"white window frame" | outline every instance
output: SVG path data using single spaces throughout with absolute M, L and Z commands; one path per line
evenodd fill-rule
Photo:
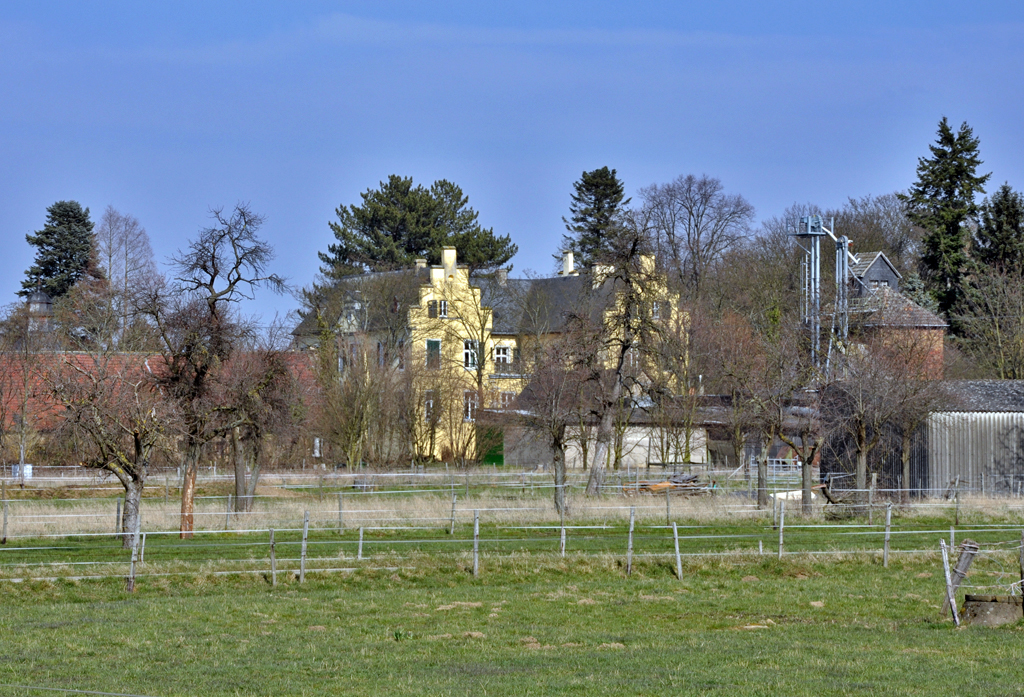
M 506 391 L 502 391 L 500 394 L 500 404 L 502 409 L 509 409 L 514 401 L 516 396 L 516 392 Z
M 438 318 L 444 319 L 448 318 L 448 300 L 438 300 Z
M 512 351 L 511 347 L 503 345 L 495 346 L 495 354 L 494 359 L 496 366 L 499 365 L 507 366 L 511 365 L 512 357 Z
M 464 422 L 475 422 L 475 418 L 479 407 L 479 402 L 477 390 L 465 390 L 463 394 L 464 398 Z
M 469 370 L 476 369 L 477 367 L 479 355 L 479 345 L 477 341 L 469 339 L 464 339 L 463 362 L 464 367 Z
M 432 390 L 427 390 L 424 394 L 424 420 L 426 423 L 430 423 L 434 420 L 435 412 L 436 392 Z

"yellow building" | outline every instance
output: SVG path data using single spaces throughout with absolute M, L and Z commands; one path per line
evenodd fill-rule
M 339 376 L 356 366 L 391 372 L 390 385 L 402 384 L 403 397 L 416 406 L 412 437 L 414 456 L 459 461 L 476 459 L 492 445 L 476 424 L 479 409 L 509 409 L 530 378 L 534 349 L 566 331 L 570 318 L 589 312 L 597 322 L 615 323 L 622 300 L 610 268 L 597 268 L 578 273 L 574 267 L 571 252 L 564 255 L 562 272 L 551 278 L 511 279 L 503 272 L 472 280 L 466 267 L 458 264 L 456 248 L 444 248 L 439 266 L 427 267 L 425 260 L 418 260 L 414 269 L 360 275 L 341 280 L 316 314 L 310 312 L 294 333 L 299 349 L 319 346 L 326 334 L 335 339 Z M 679 319 L 678 299 L 668 293 L 663 283 L 653 283 L 643 292 L 651 298 L 646 308 L 647 318 L 668 325 Z M 647 257 L 642 265 L 654 278 L 654 259 Z M 623 329 L 610 326 L 609 334 Z

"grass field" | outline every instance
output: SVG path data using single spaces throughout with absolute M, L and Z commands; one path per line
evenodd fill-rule
M 1011 695 L 1024 694 L 1024 626 L 955 629 L 938 615 L 943 583 L 936 555 L 908 554 L 897 558 L 884 570 L 875 554 L 775 558 L 744 554 L 685 559 L 682 581 L 668 560 L 641 558 L 628 578 L 620 555 L 553 555 L 514 552 L 486 558 L 480 578 L 468 574 L 469 556 L 407 552 L 399 559 L 384 553 L 353 573 L 311 574 L 302 586 L 288 573 L 272 589 L 262 575 L 214 576 L 198 568 L 182 576 L 140 577 L 137 592 L 128 595 L 121 580 L 6 583 L 0 625 L 0 695 L 53 694 L 16 685 L 147 695 L 714 695 Z
M 451 502 L 447 494 L 346 496 L 346 528 L 339 531 L 336 493 L 304 492 L 262 502 L 257 513 L 227 520 L 220 501 L 209 502 L 208 530 L 187 541 L 162 532 L 174 528 L 176 503 L 153 497 L 143 506 L 149 535 L 134 594 L 124 591 L 130 556 L 110 533 L 113 500 L 23 499 L 11 504 L 11 536 L 0 552 L 0 695 L 49 695 L 68 690 L 141 695 L 726 695 L 1024 695 L 1024 622 L 995 629 L 956 628 L 940 612 L 944 586 L 938 543 L 958 515 L 956 541 L 971 537 L 984 546 L 965 585 L 997 593 L 1019 579 L 1020 510 L 1015 501 L 978 501 L 958 512 L 939 506 L 897 511 L 893 519 L 890 568 L 882 567 L 883 514 L 835 521 L 787 515 L 784 559 L 776 559 L 778 534 L 769 514 L 737 515 L 728 498 L 673 501 L 669 512 L 660 499 L 612 497 L 574 503 L 567 536 L 567 557 L 558 556 L 560 531 L 546 495 L 479 489 L 462 498 L 454 536 L 447 533 Z M 311 511 L 306 583 L 297 580 L 302 513 Z M 472 512 L 481 509 L 481 575 L 472 577 Z M 628 514 L 637 507 L 633 574 L 625 571 Z M 269 533 L 255 527 L 276 528 L 278 586 L 269 583 Z M 679 523 L 683 578 L 677 578 L 669 514 Z M 364 526 L 364 559 L 358 559 L 358 526 Z

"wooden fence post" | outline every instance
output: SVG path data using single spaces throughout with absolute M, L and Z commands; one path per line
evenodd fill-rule
M 2 493 L 3 515 L 2 534 L 0 534 L 0 544 L 6 544 L 7 539 L 8 517 L 8 504 L 6 488 L 6 480 L 2 484 Z
M 230 524 L 230 519 L 232 499 L 232 495 L 229 493 L 226 500 L 225 521 L 225 531 L 229 530 Z
M 888 567 L 890 545 L 891 519 L 891 515 L 892 505 L 890 501 L 886 505 L 885 533 L 884 538 L 883 563 L 883 567 L 886 568 Z
M 671 525 L 671 508 L 670 491 L 671 487 L 667 487 L 665 491 L 666 499 L 666 525 Z
M 1021 545 L 1019 551 L 1020 582 L 1020 586 L 1018 589 L 1023 596 L 1024 594 L 1024 529 L 1021 532 Z
M 457 495 L 453 493 L 452 496 L 452 500 L 451 519 L 449 533 L 450 535 L 454 535 Z
M 779 507 L 779 525 L 778 548 L 778 559 L 781 560 L 783 556 L 784 536 L 784 524 L 785 504 L 785 500 L 780 500 Z
M 364 528 L 360 526 L 359 531 L 358 545 L 357 554 L 357 560 L 363 560 L 363 548 Z
M 949 548 L 950 550 L 954 549 L 955 545 L 955 527 L 950 525 L 950 533 Z
M 676 564 L 677 578 L 682 581 L 682 569 L 677 524 L 673 522 L 672 524 L 674 543 Z
M 940 540 L 940 545 L 943 562 L 944 573 L 946 585 L 946 603 L 950 607 L 955 625 L 959 627 L 960 623 L 953 593 L 952 586 L 949 563 L 949 558 L 945 540 Z
M 271 574 L 272 586 L 276 587 L 277 583 L 276 560 L 276 549 L 274 533 L 274 529 L 270 529 L 269 532 L 270 556 Z
M 873 502 L 874 494 L 877 484 L 877 473 L 873 472 L 871 476 L 870 484 L 868 492 L 868 521 L 869 525 L 873 525 Z
M 142 533 L 141 537 L 141 541 L 139 561 L 140 564 L 144 563 L 145 548 L 146 542 L 146 534 Z
M 560 549 L 561 557 L 565 558 L 566 546 L 565 511 L 567 504 L 565 493 L 565 483 L 558 485 L 562 492 L 561 501 L 562 503 L 560 513 Z
M 115 531 L 118 535 L 118 540 L 120 537 L 121 527 L 122 513 L 122 509 L 121 498 L 117 496 L 116 505 Z
M 138 555 L 140 540 L 140 533 L 141 521 L 138 515 L 134 532 L 129 573 L 126 590 L 133 593 L 135 589 L 135 569 Z
M 474 510 L 474 533 L 473 556 L 473 574 L 475 578 L 479 575 L 479 510 Z
M 299 582 L 303 583 L 305 579 L 305 572 L 307 549 L 307 544 L 309 517 L 308 509 L 304 514 L 303 532 L 302 535 L 300 559 L 300 569 Z
M 628 534 L 627 559 L 626 571 L 627 575 L 631 575 L 632 568 L 633 546 L 633 541 L 635 517 L 635 506 L 630 506 L 630 514 Z
M 338 495 L 338 504 L 339 508 L 338 515 L 339 535 L 343 532 L 344 528 L 343 505 L 343 492 L 339 490 Z

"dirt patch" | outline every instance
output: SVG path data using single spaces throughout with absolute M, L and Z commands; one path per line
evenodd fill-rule
M 625 645 L 621 643 L 617 642 L 612 642 L 608 643 L 602 643 L 596 648 L 601 649 L 612 649 L 616 650 L 621 649 L 625 649 Z
M 483 604 L 482 602 L 454 602 L 449 604 L 438 606 L 435 610 L 441 611 L 445 611 L 460 608 L 481 608 Z
M 484 633 L 476 631 L 468 631 L 463 633 L 463 638 L 476 639 L 482 639 L 486 637 Z
M 823 608 L 825 605 L 824 601 L 811 601 L 810 604 L 812 607 L 819 608 Z
M 579 600 L 578 599 L 577 604 L 580 605 L 596 605 L 598 602 L 590 598 L 583 598 Z
M 751 575 L 747 575 L 749 576 L 744 576 L 741 580 L 744 582 L 759 582 L 760 580 L 757 576 Z

